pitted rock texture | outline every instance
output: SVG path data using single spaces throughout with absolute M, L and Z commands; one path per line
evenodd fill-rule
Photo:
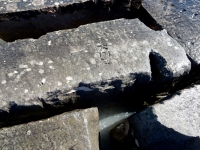
M 23 39 L 32 38 L 37 39 L 46 33 L 66 29 L 70 29 L 80 27 L 78 26 L 88 24 L 90 23 L 111 20 L 122 18 L 126 18 L 130 14 L 131 0 L 114 0 L 116 1 L 108 0 L 67 0 L 63 1 L 57 0 L 58 1 L 37 0 L 31 1 L 7 1 L 1 2 L 0 6 L 7 8 L 7 9 L 0 11 L 0 38 L 8 42 L 12 42 L 18 39 Z
M 40 150 L 47 150 L 45 149 L 58 150 L 70 149 L 79 150 L 98 150 L 99 148 L 98 135 L 99 137 L 98 112 L 98 108 L 89 108 L 91 109 L 80 110 L 66 113 L 53 117 L 47 119 L 16 126 L 0 129 L 0 149 L 15 150 L 19 149 Z
M 197 137 L 200 136 L 200 100 L 199 102 L 200 96 L 200 84 L 198 83 L 191 87 L 178 92 L 174 94 L 163 99 L 163 101 L 142 111 L 135 114 L 129 119 L 130 123 L 130 127 L 132 128 L 136 139 L 139 143 L 140 148 L 145 148 L 149 150 L 181 150 L 185 149 L 186 150 L 197 150 L 200 148 L 196 146 L 200 144 L 200 139 Z
M 179 42 L 185 49 L 190 58 L 194 61 L 194 64 L 200 64 L 200 1 L 198 0 L 163 0 L 165 1 L 157 0 L 144 0 L 143 2 L 143 6 L 157 22 L 165 28 L 171 36 Z
M 18 0 L 9 0 L 11 1 L 4 0 L 0 0 L 0 12 L 3 13 L 13 12 L 29 10 L 35 10 L 43 8 L 51 7 L 55 7 L 61 5 L 67 5 L 75 3 L 82 3 L 88 1 L 96 2 L 94 1 L 96 0 L 22 0 L 24 1 Z
M 82 26 L 76 29 L 53 32 L 46 35 L 37 40 L 31 39 L 21 40 L 6 44 L 0 46 L 0 70 L 1 74 L 0 79 L 0 107 L 2 114 L 7 113 L 18 113 L 26 107 L 35 107 L 38 109 L 46 108 L 46 104 L 58 107 L 71 101 L 74 102 L 72 96 L 76 96 L 83 97 L 87 100 L 95 100 L 102 95 L 106 95 L 103 100 L 118 98 L 119 94 L 124 91 L 142 89 L 151 81 L 151 68 L 149 54 L 153 55 L 152 64 L 160 71 L 156 74 L 160 77 L 158 82 L 162 83 L 165 80 L 177 78 L 189 72 L 191 66 L 190 62 L 187 58 L 184 50 L 175 40 L 168 36 L 165 30 L 161 31 L 153 31 L 147 27 L 137 19 L 133 20 L 120 19 L 119 20 L 104 22 Z M 82 100 L 83 103 L 87 104 L 87 102 Z M 34 110 L 34 113 L 38 112 Z

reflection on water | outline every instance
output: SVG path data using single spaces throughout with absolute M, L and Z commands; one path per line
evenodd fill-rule
M 129 110 L 126 106 L 118 105 L 114 105 L 116 106 L 112 106 L 101 108 L 99 110 L 99 114 L 100 136 L 100 144 L 101 150 L 109 150 L 110 148 L 110 130 L 114 128 L 114 127 L 120 123 L 121 123 L 130 116 L 134 113 L 134 111 L 130 109 Z

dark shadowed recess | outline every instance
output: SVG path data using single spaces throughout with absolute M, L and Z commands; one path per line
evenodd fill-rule
M 3 127 L 15 125 L 32 121 L 34 121 L 50 117 L 67 111 L 71 111 L 75 109 L 82 109 L 86 108 L 95 107 L 101 108 L 107 106 L 111 106 L 117 104 L 123 105 L 128 107 L 135 111 L 144 108 L 143 104 L 146 99 L 149 99 L 149 95 L 151 92 L 150 88 L 152 83 L 147 81 L 150 81 L 150 76 L 142 74 L 130 74 L 130 78 L 136 79 L 136 84 L 132 85 L 128 83 L 124 84 L 124 77 L 118 79 L 114 79 L 110 82 L 102 81 L 98 83 L 84 84 L 86 83 L 79 83 L 79 87 L 87 87 L 94 90 L 90 91 L 76 91 L 75 93 L 69 94 L 68 91 L 61 91 L 59 90 L 47 93 L 45 99 L 41 98 L 33 99 L 43 104 L 41 106 L 37 105 L 31 105 L 27 106 L 23 105 L 19 105 L 14 102 L 10 102 L 9 110 L 0 110 L 0 128 Z M 110 86 L 115 87 L 111 89 L 107 89 L 102 91 L 101 88 L 97 88 L 100 86 L 103 87 Z
M 68 5 L 62 5 L 58 7 L 51 7 L 38 10 L 32 10 L 20 12 L 16 12 L 3 14 L 0 14 L 0 38 L 7 42 L 11 42 L 20 39 L 32 38 L 36 39 L 43 35 L 47 34 L 46 33 L 60 30 L 76 28 L 82 25 L 104 21 L 113 20 L 123 18 L 131 19 L 138 18 L 145 24 L 149 27 L 155 30 L 160 30 L 163 28 L 156 23 L 156 22 L 144 8 L 137 2 L 137 4 L 132 2 L 132 5 L 127 6 L 127 2 L 124 2 L 124 0 L 116 0 L 107 2 L 97 1 L 97 3 L 90 1 L 82 3 L 76 3 Z
M 149 138 L 146 134 L 146 137 L 141 137 L 142 132 L 137 130 L 137 126 L 135 126 L 136 122 L 133 121 L 135 116 L 133 116 L 129 118 L 130 128 L 129 135 L 126 140 L 123 144 L 118 143 L 118 145 L 113 145 L 113 150 L 120 150 L 123 148 L 127 150 L 133 150 L 133 147 L 135 147 L 134 142 L 136 138 L 142 142 L 147 144 L 148 145 L 144 147 L 144 145 L 143 144 L 143 148 L 137 148 L 137 150 L 141 149 L 142 150 L 199 150 L 200 143 L 200 139 L 199 137 L 195 137 L 182 134 L 172 128 L 170 128 L 160 123 L 157 116 L 154 112 L 153 109 L 149 109 L 148 114 L 148 115 L 153 121 L 152 128 L 147 128 L 151 126 L 149 126 L 143 129 L 146 129 L 149 135 Z M 145 126 L 145 122 L 144 124 L 141 124 L 141 126 Z M 133 133 L 135 134 L 131 134 L 131 132 Z

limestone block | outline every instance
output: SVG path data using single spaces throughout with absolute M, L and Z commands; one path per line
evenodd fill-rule
M 135 114 L 129 119 L 130 123 L 130 127 L 132 128 L 135 138 L 140 148 L 144 148 L 152 150 L 160 150 L 158 149 L 167 150 L 184 150 L 182 149 L 191 150 L 198 150 L 200 143 L 200 116 L 199 118 L 200 112 L 200 87 L 199 83 L 193 86 L 186 89 L 180 91 L 163 99 L 163 101 Z
M 23 149 L 34 150 L 44 150 L 48 149 L 53 150 L 65 150 L 69 149 L 80 150 L 98 150 L 99 148 L 98 135 L 99 137 L 98 112 L 97 108 L 91 108 L 87 109 L 69 112 L 59 115 L 43 120 L 15 126 L 1 129 L 0 132 L 0 149 L 15 150 Z
M 185 51 L 174 39 L 169 36 L 165 30 L 161 31 L 154 31 L 150 29 L 137 19 L 133 20 L 119 19 L 119 20 L 96 23 L 82 26 L 76 29 L 65 30 L 49 33 L 38 39 L 30 39 L 20 40 L 2 45 L 0 45 L 0 109 L 2 110 L 0 113 L 1 121 L 9 118 L 9 116 L 5 117 L 5 114 L 18 115 L 23 114 L 23 117 L 37 113 L 45 109 L 62 107 L 69 103 L 70 109 L 77 101 L 86 105 L 93 101 L 94 103 L 107 100 L 120 98 L 120 94 L 146 88 L 150 82 L 153 82 L 152 77 L 157 79 L 157 82 L 163 83 L 165 81 L 172 80 L 186 74 L 190 71 L 191 64 L 186 55 Z M 29 113 L 23 113 L 26 108 Z M 155 68 L 158 71 L 154 73 Z
M 143 2 L 143 6 L 162 27 L 167 30 L 169 34 L 181 44 L 185 49 L 188 56 L 193 60 L 195 64 L 200 64 L 200 17 L 199 13 L 200 9 L 200 1 L 198 0 L 191 0 L 187 1 L 179 0 L 180 1 L 174 0 L 167 0 L 163 1 L 159 0 L 144 0 Z

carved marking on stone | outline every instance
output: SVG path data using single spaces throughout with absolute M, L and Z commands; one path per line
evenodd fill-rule
M 102 44 L 98 43 L 97 45 L 98 49 L 98 52 L 100 56 L 100 59 L 106 64 L 110 64 L 111 63 L 110 52 L 110 48 L 112 45 L 112 43 Z

